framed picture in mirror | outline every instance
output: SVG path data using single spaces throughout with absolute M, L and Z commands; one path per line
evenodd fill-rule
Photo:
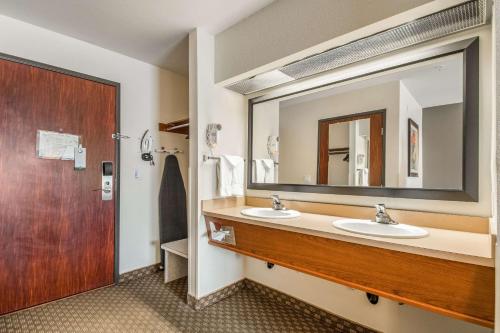
M 408 177 L 419 177 L 419 162 L 420 164 L 419 147 L 420 141 L 419 128 L 417 123 L 411 119 L 408 119 Z

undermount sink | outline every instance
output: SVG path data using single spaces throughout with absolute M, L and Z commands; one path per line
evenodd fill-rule
M 332 223 L 337 228 L 346 231 L 354 233 L 372 236 L 392 238 L 422 238 L 428 236 L 428 231 L 419 227 L 403 224 L 383 224 L 374 222 L 369 220 L 347 219 L 341 219 Z
M 285 210 L 275 210 L 271 208 L 248 208 L 242 210 L 241 213 L 243 215 L 260 218 L 277 219 L 283 219 L 299 217 L 301 212 L 294 210 L 283 209 Z

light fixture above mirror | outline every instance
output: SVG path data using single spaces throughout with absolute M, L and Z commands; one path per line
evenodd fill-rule
M 298 80 L 306 78 L 364 60 L 385 54 L 427 41 L 468 29 L 474 28 L 487 23 L 488 12 L 487 7 L 487 0 L 472 0 L 381 32 L 325 51 L 265 73 L 254 76 L 229 85 L 226 88 L 245 95 L 286 84 Z

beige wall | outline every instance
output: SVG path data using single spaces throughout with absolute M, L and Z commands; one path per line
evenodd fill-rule
M 403 82 L 400 82 L 400 86 L 399 129 L 399 182 L 398 187 L 413 188 L 422 188 L 423 171 L 422 156 L 422 108 L 405 86 Z M 419 128 L 419 173 L 418 177 L 408 177 L 408 119 L 412 119 L 417 124 Z
M 458 189 L 462 188 L 462 149 L 463 123 L 463 108 L 462 103 L 457 103 L 427 108 L 423 109 L 423 128 L 422 132 L 423 140 L 423 170 L 424 174 L 423 183 L 424 187 L 429 188 L 453 188 Z
M 222 154 L 246 156 L 247 101 L 243 96 L 214 85 L 214 37 L 202 29 L 197 29 L 189 35 L 190 51 L 189 107 L 190 127 L 190 166 L 189 177 L 190 181 L 189 200 L 190 204 L 189 221 L 189 246 L 188 293 L 198 299 L 243 278 L 243 257 L 231 252 L 209 245 L 204 219 L 201 213 L 201 200 L 217 198 L 216 177 L 216 161 L 203 162 L 203 155 L 211 153 L 205 141 L 205 131 L 208 123 L 218 123 L 222 125 L 218 144 L 213 153 L 218 156 Z
M 216 36 L 216 56 L 215 61 L 216 71 L 215 80 L 219 82 L 282 58 L 389 17 L 432 1 L 429 0 L 314 0 L 310 1 L 298 0 L 278 0 L 268 6 Z

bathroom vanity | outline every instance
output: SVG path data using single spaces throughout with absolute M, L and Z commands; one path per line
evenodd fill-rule
M 447 43 L 404 49 L 397 53 L 341 65 L 337 64 L 340 54 L 332 56 L 327 51 L 268 73 L 269 77 L 286 77 L 286 84 L 277 84 L 271 89 L 249 93 L 247 177 L 247 195 L 267 196 L 277 192 L 293 193 L 293 198 L 317 198 L 321 200 L 351 202 L 360 206 L 288 201 L 283 206 L 301 213 L 268 213 L 271 206 L 278 210 L 282 207 L 280 201 L 251 197 L 204 202 L 203 209 L 210 244 L 420 308 L 488 327 L 494 325 L 494 240 L 487 216 L 491 216 L 488 200 L 491 187 L 487 136 L 491 134 L 488 127 L 487 86 L 480 85 L 487 71 L 480 62 L 487 52 L 482 46 L 485 39 L 469 36 Z M 397 199 L 400 206 L 410 210 L 388 210 L 394 221 L 408 225 L 404 235 L 395 233 L 390 237 L 376 237 L 345 231 L 350 228 L 385 229 L 371 224 L 376 212 L 371 203 L 382 202 L 384 197 Z M 368 42 L 342 53 L 353 59 L 357 47 L 371 49 Z M 240 83 L 240 87 L 259 85 L 257 76 Z M 363 222 L 338 221 L 345 218 L 367 220 Z M 380 221 L 393 222 L 391 218 L 380 216 Z M 379 205 L 379 214 L 385 211 L 384 205 Z M 400 238 L 412 234 L 420 238 Z M 462 215 L 451 214 L 458 208 Z M 414 209 L 449 213 L 422 212 Z
M 270 199 L 250 198 L 229 200 L 217 200 L 204 202 L 203 209 L 210 244 L 229 250 L 276 264 L 397 301 L 492 328 L 494 317 L 494 267 L 493 251 L 494 237 L 487 232 L 488 219 L 479 220 L 475 217 L 405 211 L 393 211 L 401 222 L 418 221 L 419 213 L 423 222 L 419 225 L 429 233 L 427 237 L 416 239 L 404 239 L 373 237 L 351 233 L 337 229 L 331 224 L 340 217 L 365 218 L 374 212 L 373 208 L 287 201 L 286 205 L 292 209 L 301 207 L 301 217 L 286 219 L 270 219 L 249 217 L 241 214 L 242 210 L 253 206 L 268 207 Z M 458 228 L 474 221 L 475 229 L 451 230 L 448 219 L 456 220 Z

